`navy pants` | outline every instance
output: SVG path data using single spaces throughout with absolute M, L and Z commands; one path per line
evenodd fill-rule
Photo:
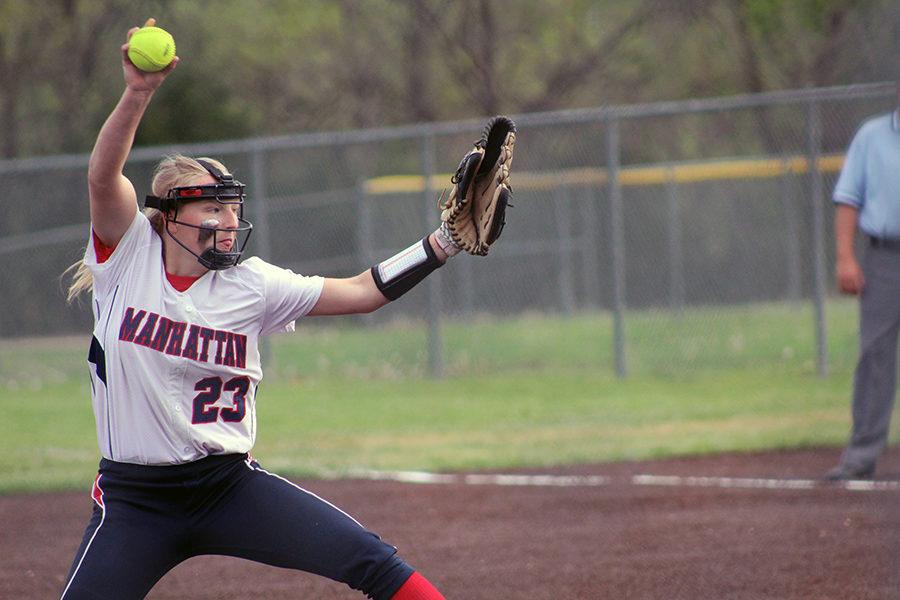
M 62 596 L 63 600 L 113 598 L 125 600 L 143 598 L 167 571 L 190 557 L 207 554 L 233 556 L 321 575 L 346 584 L 378 600 L 390 599 L 414 571 L 396 555 L 396 550 L 330 503 L 286 480 L 261 469 L 257 463 L 245 455 L 221 455 L 177 466 L 144 466 L 102 460 L 93 491 L 95 505 L 84 538 L 74 560 Z

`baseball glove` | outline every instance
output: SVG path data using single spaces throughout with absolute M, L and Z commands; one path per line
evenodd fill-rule
M 505 224 L 506 209 L 512 196 L 509 177 L 516 135 L 516 124 L 506 116 L 496 116 L 488 122 L 480 139 L 475 142 L 474 148 L 463 157 L 455 174 L 451 179 L 453 186 L 445 202 L 440 202 L 442 224 L 441 229 L 459 248 L 473 255 L 486 256 L 491 246 L 500 235 Z

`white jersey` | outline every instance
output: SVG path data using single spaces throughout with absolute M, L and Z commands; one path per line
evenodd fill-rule
M 260 335 L 293 329 L 295 319 L 307 314 L 317 303 L 325 280 L 321 277 L 305 277 L 271 265 L 255 257 L 229 269 L 207 272 L 182 293 L 176 290 L 166 278 L 162 256 L 162 240 L 140 210 L 108 260 L 99 263 L 92 240 L 87 246 L 85 261 L 93 276 L 94 339 L 90 355 L 92 398 L 101 456 L 114 461 L 151 465 L 180 464 L 216 454 L 249 452 L 256 436 L 255 394 L 262 375 L 258 345 Z

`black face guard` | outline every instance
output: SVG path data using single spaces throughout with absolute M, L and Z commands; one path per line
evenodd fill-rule
M 230 268 L 238 263 L 252 231 L 252 224 L 243 218 L 244 184 L 234 180 L 232 175 L 224 173 L 208 162 L 197 160 L 218 182 L 214 184 L 176 187 L 169 190 L 165 197 L 147 196 L 145 200 L 145 207 L 157 209 L 164 213 L 166 233 L 178 244 L 197 258 L 201 265 L 210 270 L 218 270 Z M 184 203 L 200 200 L 213 200 L 223 205 L 239 205 L 239 227 L 232 229 L 219 227 L 220 223 L 217 219 L 207 219 L 198 226 L 178 221 L 178 209 Z M 198 230 L 198 242 L 205 243 L 212 237 L 213 245 L 201 254 L 197 254 L 174 236 L 169 229 L 170 223 Z M 235 236 L 231 251 L 224 252 L 217 249 L 217 232 Z

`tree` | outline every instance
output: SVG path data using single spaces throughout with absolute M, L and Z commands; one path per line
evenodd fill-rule
M 890 0 L 628 0 L 619 3 L 590 0 L 273 0 L 263 3 L 240 0 L 217 0 L 214 12 L 206 2 L 103 0 L 10 0 L 0 4 L 0 151 L 4 157 L 90 150 L 98 129 L 123 90 L 118 50 L 126 30 L 152 15 L 174 34 L 182 62 L 153 103 L 150 118 L 139 131 L 139 143 L 195 142 L 210 139 L 372 126 L 693 97 L 878 80 L 895 76 L 896 40 L 900 33 L 900 4 Z M 761 121 L 765 147 L 773 148 L 776 124 Z

